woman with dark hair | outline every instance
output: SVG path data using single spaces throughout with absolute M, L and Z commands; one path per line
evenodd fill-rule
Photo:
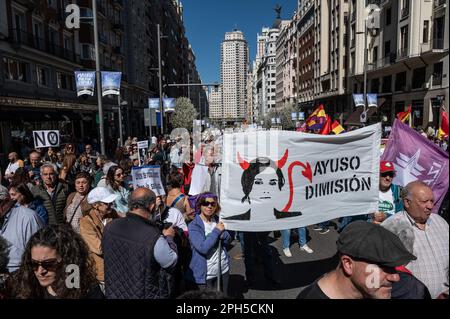
M 107 158 L 107 157 L 103 155 L 99 155 L 96 160 L 95 165 L 95 169 L 93 185 L 95 187 L 97 187 L 97 185 L 101 178 L 105 175 L 103 171 L 103 168 L 106 162 Z
M 114 194 L 118 195 L 114 203 L 114 208 L 120 216 L 124 216 L 128 211 L 128 202 L 129 190 L 125 186 L 124 181 L 125 177 L 124 170 L 119 166 L 112 166 L 108 171 L 106 178 L 106 187 Z
M 15 172 L 12 178 L 11 183 L 11 184 L 15 184 L 17 185 L 22 183 L 26 184 L 29 188 L 30 190 L 33 186 L 33 184 L 31 181 L 31 177 L 30 179 L 29 173 L 27 169 L 23 167 L 19 167 Z
M 13 277 L 13 298 L 24 299 L 95 299 L 103 298 L 96 276 L 94 263 L 89 254 L 88 247 L 80 236 L 68 225 L 53 225 L 42 229 L 34 234 L 30 239 L 23 254 L 21 266 L 18 271 Z M 79 276 L 69 277 L 74 270 Z
M 169 174 L 167 182 L 167 188 L 168 190 L 166 198 L 166 206 L 171 207 L 177 208 L 184 216 L 186 212 L 186 207 L 187 203 L 186 196 L 182 193 L 181 188 L 183 184 L 183 176 L 177 169 L 173 169 L 171 173 Z
M 204 193 L 199 195 L 197 202 L 197 214 L 192 222 L 188 225 L 189 233 L 189 238 L 192 249 L 192 257 L 187 274 L 187 279 L 195 283 L 199 289 L 210 288 L 214 288 L 217 282 L 217 278 L 220 262 L 222 273 L 223 292 L 227 294 L 229 271 L 230 266 L 229 257 L 227 250 L 227 245 L 231 242 L 232 238 L 229 233 L 225 229 L 223 222 L 219 220 L 220 207 L 217 196 L 211 193 Z M 222 249 L 220 252 L 218 246 L 220 240 L 222 243 Z
M 49 218 L 46 210 L 41 200 L 35 200 L 29 188 L 26 184 L 22 183 L 18 184 L 12 183 L 9 188 L 9 194 L 11 199 L 17 202 L 17 204 L 21 205 L 30 209 L 36 212 L 41 219 L 44 225 L 48 225 Z
M 69 190 L 73 191 L 74 189 L 75 178 L 77 171 L 76 155 L 72 153 L 71 153 L 64 155 L 64 157 L 63 162 L 59 177 L 60 179 L 65 181 L 69 186 Z
M 67 223 L 71 225 L 74 230 L 78 233 L 80 232 L 80 219 L 84 216 L 90 211 L 92 207 L 88 204 L 87 200 L 87 196 L 89 192 L 91 184 L 91 178 L 89 174 L 85 172 L 81 172 L 76 175 L 75 180 L 75 191 L 68 196 L 66 204 L 64 211 L 64 218 Z

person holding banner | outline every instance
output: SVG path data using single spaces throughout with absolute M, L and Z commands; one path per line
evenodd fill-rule
M 128 211 L 128 197 L 130 192 L 125 186 L 124 182 L 125 178 L 124 170 L 119 166 L 112 166 L 108 171 L 106 178 L 106 186 L 112 193 L 117 195 L 117 198 L 115 199 L 114 206 L 115 210 L 119 213 L 119 215 L 123 217 Z
M 194 219 L 188 226 L 189 232 L 189 239 L 191 243 L 192 251 L 192 257 L 187 274 L 187 279 L 196 284 L 198 289 L 213 288 L 217 285 L 218 275 L 218 270 L 221 269 L 223 294 L 227 294 L 230 264 L 229 257 L 226 247 L 232 241 L 232 237 L 228 231 L 226 231 L 223 222 L 219 220 L 220 207 L 217 196 L 211 193 L 204 193 L 197 197 L 197 213 Z M 219 253 L 219 241 L 222 241 L 222 251 Z M 219 269 L 219 261 L 221 267 Z

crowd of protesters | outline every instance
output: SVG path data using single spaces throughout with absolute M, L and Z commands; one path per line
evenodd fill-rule
M 207 139 L 200 162 L 208 167 L 207 181 L 199 195 L 189 196 L 195 155 L 191 152 L 183 163 L 180 158 L 181 150 L 175 147 L 176 141 L 161 137 L 153 138 L 142 163 L 136 138 L 130 138 L 109 157 L 99 154 L 97 145 L 87 144 L 81 149 L 70 142 L 60 149 L 31 149 L 26 157 L 12 151 L 8 156 L 9 163 L 0 173 L 0 298 L 175 298 L 187 292 L 215 288 L 220 273 L 223 296 L 227 296 L 229 274 L 232 267 L 228 250 L 230 243 L 237 238 L 240 242 L 246 267 L 247 282 L 250 287 L 254 281 L 254 258 L 262 259 L 266 281 L 274 287 L 279 287 L 267 238 L 269 233 L 234 232 L 226 230 L 223 222 L 219 220 L 220 206 L 218 197 L 221 171 L 214 153 L 216 148 Z M 300 298 L 391 298 L 408 298 L 448 298 L 448 223 L 440 215 L 430 213 L 434 205 L 432 192 L 426 184 L 415 182 L 402 189 L 392 183 L 396 171 L 393 162 L 380 162 L 380 210 L 369 215 L 354 217 L 344 217 L 339 220 L 340 238 L 338 242 L 339 264 L 334 272 L 326 274 L 301 293 Z M 156 165 L 161 166 L 161 179 L 166 195 L 158 196 L 149 189 L 133 188 L 131 169 L 142 164 Z M 367 276 L 363 270 L 368 264 L 374 264 L 381 269 L 383 284 L 377 288 L 362 287 Z M 68 268 L 77 265 L 82 276 L 76 290 L 67 285 Z M 284 255 L 291 258 L 291 230 L 281 230 Z M 306 243 L 306 228 L 296 229 L 301 250 L 310 254 L 315 253 Z M 325 235 L 328 231 L 328 222 L 314 227 Z M 441 211 L 446 212 L 447 199 Z M 441 142 L 440 146 L 446 149 L 446 144 Z

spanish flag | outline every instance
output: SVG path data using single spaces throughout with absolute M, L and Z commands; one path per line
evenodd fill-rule
M 334 134 L 338 135 L 344 132 L 345 132 L 345 130 L 336 119 L 331 126 L 331 130 Z
M 307 118 L 306 123 L 308 130 L 318 130 L 322 129 L 323 126 L 326 121 L 326 113 L 323 105 L 321 105 Z
M 328 135 L 330 134 L 332 129 L 332 125 L 330 116 L 326 115 L 326 120 L 319 133 L 319 134 L 324 135 Z
M 441 124 L 438 133 L 438 137 L 441 141 L 444 138 L 448 138 L 449 132 L 449 122 L 447 114 L 443 108 L 441 111 Z
M 409 120 L 409 118 L 412 112 L 412 107 L 413 106 L 409 105 L 408 110 L 404 112 L 401 112 L 397 114 L 397 118 L 403 123 L 404 123 Z

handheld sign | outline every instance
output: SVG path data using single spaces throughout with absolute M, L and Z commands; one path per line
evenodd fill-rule
M 138 141 L 138 146 L 139 162 L 139 166 L 140 166 L 144 165 L 146 156 L 148 151 L 148 141 L 146 140 L 144 141 Z
M 134 189 L 141 187 L 147 188 L 152 190 L 157 196 L 166 195 L 161 181 L 160 174 L 160 166 L 143 166 L 141 167 L 132 167 L 132 175 L 133 185 Z
M 52 147 L 58 147 L 60 144 L 60 137 L 59 130 L 48 130 L 44 131 L 33 131 L 33 136 L 34 144 L 35 148 Z

